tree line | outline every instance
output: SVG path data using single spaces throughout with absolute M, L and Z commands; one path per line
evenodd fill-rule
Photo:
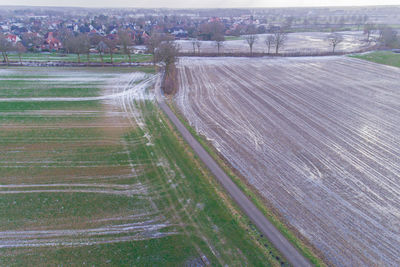
M 132 51 L 131 49 L 134 44 L 133 38 L 134 34 L 132 31 L 122 29 L 118 31 L 117 35 L 111 38 L 97 34 L 78 33 L 74 33 L 70 31 L 60 31 L 57 36 L 63 45 L 63 48 L 66 53 L 70 53 L 77 54 L 79 64 L 81 61 L 81 56 L 86 55 L 88 64 L 90 61 L 90 55 L 93 49 L 99 54 L 102 64 L 104 64 L 104 55 L 109 53 L 111 62 L 113 64 L 113 56 L 117 48 L 120 47 L 120 51 L 128 56 L 130 65 L 132 62 Z M 2 54 L 3 60 L 5 63 L 9 64 L 8 52 L 14 52 L 18 53 L 21 65 L 22 63 L 21 55 L 27 51 L 27 49 L 24 44 L 30 44 L 34 46 L 40 46 L 44 44 L 44 40 L 36 35 L 28 34 L 23 36 L 22 41 L 15 43 L 9 41 L 5 35 L 0 34 L 0 50 Z

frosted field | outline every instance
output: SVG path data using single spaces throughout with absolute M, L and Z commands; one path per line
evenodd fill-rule
M 289 33 L 287 41 L 283 48 L 278 51 L 281 52 L 294 53 L 299 52 L 309 53 L 324 52 L 331 52 L 332 49 L 326 39 L 330 33 L 320 32 L 306 32 L 304 33 Z M 366 37 L 361 32 L 356 31 L 352 32 L 341 32 L 345 41 L 339 44 L 335 50 L 337 52 L 351 52 L 359 50 L 366 47 L 367 44 L 363 41 Z M 221 50 L 221 52 L 232 53 L 242 52 L 249 53 L 249 46 L 245 40 L 233 40 L 231 41 L 225 41 Z M 265 43 L 266 34 L 260 34 L 253 47 L 253 52 L 260 52 L 265 53 L 269 51 Z M 217 48 L 214 42 L 210 41 L 202 41 L 202 44 L 200 48 L 201 52 L 206 53 L 217 53 Z M 180 44 L 182 52 L 193 52 L 193 47 L 191 41 L 181 40 L 182 41 L 176 41 Z M 275 51 L 272 47 L 270 53 L 275 53 Z
M 149 185 L 136 178 L 146 165 L 134 162 L 128 157 L 132 144 L 120 139 L 120 135 L 136 125 L 140 120 L 139 112 L 132 108 L 134 102 L 129 98 L 134 98 L 139 101 L 151 97 L 144 89 L 152 85 L 156 76 L 139 72 L 129 73 L 107 73 L 85 70 L 17 68 L 18 69 L 1 69 L 0 74 L 0 148 L 0 194 L 3 198 L 0 234 L 0 249 L 28 248 L 54 246 L 60 244 L 64 246 L 76 246 L 115 243 L 164 237 L 177 232 L 173 230 L 163 231 L 171 225 L 166 218 L 155 214 L 159 212 L 152 202 L 148 192 Z M 19 214 L 10 211 L 7 203 L 12 200 Z M 9 217 L 6 223 L 3 216 Z M 140 137 L 134 142 L 140 142 Z
M 155 104 L 154 86 L 161 81 L 153 68 L 52 68 L 14 67 L 0 69 L 0 266 L 105 266 L 176 266 L 235 265 L 239 262 L 254 266 L 261 262 L 274 266 L 287 266 L 285 259 L 249 223 L 248 219 L 242 216 L 178 138 Z
M 322 58 L 261 58 L 257 59 L 229 58 L 208 59 L 204 58 L 181 58 L 179 64 L 179 76 L 180 88 L 175 100 L 181 111 L 198 132 L 206 136 L 218 150 L 287 220 L 334 264 L 340 266 L 396 266 L 400 264 L 400 69 L 345 57 L 326 57 Z

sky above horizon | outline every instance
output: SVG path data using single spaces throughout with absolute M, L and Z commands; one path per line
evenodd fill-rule
M 195 0 L 115 0 L 111 1 L 107 0 L 15 0 L 11 1 L 7 0 L 0 0 L 0 5 L 4 5 L 15 6 L 19 5 L 28 6 L 46 6 L 91 7 L 125 7 L 168 8 L 238 8 L 271 7 L 295 7 L 318 6 L 353 6 L 376 5 L 400 5 L 400 0 L 317 0 L 201 0 L 203 1 Z

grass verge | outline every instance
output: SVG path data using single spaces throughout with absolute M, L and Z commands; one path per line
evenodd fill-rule
M 396 53 L 389 51 L 375 51 L 377 52 L 373 52 L 364 54 L 360 54 L 350 55 L 350 57 L 361 59 L 373 62 L 382 64 L 396 67 L 400 67 L 400 53 Z

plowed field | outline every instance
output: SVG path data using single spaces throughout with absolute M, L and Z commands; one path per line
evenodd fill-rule
M 322 58 L 290 58 L 280 59 L 262 58 L 256 59 L 220 58 L 216 59 L 182 58 L 179 64 L 179 78 L 180 86 L 176 102 L 181 111 L 198 132 L 205 135 L 228 161 L 280 212 L 282 216 L 327 257 L 333 263 L 340 266 L 354 266 L 377 265 L 395 266 L 400 265 L 400 69 L 344 57 L 326 57 Z

